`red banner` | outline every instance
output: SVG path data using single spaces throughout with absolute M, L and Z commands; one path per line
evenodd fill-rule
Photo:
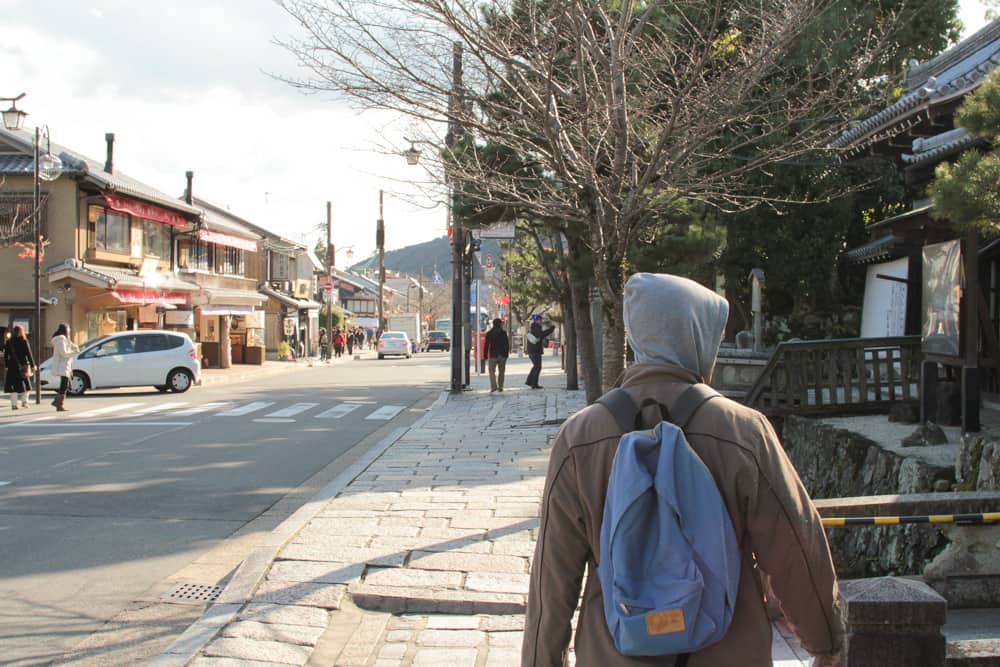
M 187 226 L 190 222 L 178 213 L 161 207 L 118 195 L 102 192 L 101 193 L 110 208 L 117 211 L 129 213 L 138 217 L 147 219 L 175 226 Z
M 198 231 L 198 239 L 213 243 L 237 248 L 251 252 L 256 252 L 258 248 L 257 242 L 253 240 L 204 229 Z
M 117 290 L 110 290 L 110 293 L 121 302 L 125 304 L 140 304 L 153 305 L 159 303 L 165 303 L 175 305 L 182 305 L 187 304 L 187 294 L 179 292 L 159 292 L 155 290 L 133 290 L 119 289 Z
M 504 295 L 496 298 L 495 301 L 498 305 L 509 305 L 510 299 L 509 295 Z

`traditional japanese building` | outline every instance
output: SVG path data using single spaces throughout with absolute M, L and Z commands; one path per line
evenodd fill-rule
M 997 368 L 1000 358 L 997 342 L 1000 316 L 1000 254 L 995 243 L 985 243 L 978 234 L 935 216 L 931 203 L 920 194 L 905 211 L 870 225 L 870 242 L 847 253 L 848 260 L 868 265 L 862 335 L 868 337 L 910 335 L 921 336 L 923 360 L 921 383 L 922 418 L 933 414 L 937 382 L 952 377 L 959 378 L 962 394 L 962 423 L 966 430 L 978 430 L 980 392 L 1000 390 Z M 954 159 L 970 148 L 988 148 L 983 141 L 954 124 L 954 114 L 968 94 L 977 89 L 1000 62 L 1000 19 L 926 63 L 910 62 L 897 101 L 854 124 L 830 144 L 847 160 L 875 156 L 896 162 L 909 184 L 920 193 L 932 179 L 937 164 Z

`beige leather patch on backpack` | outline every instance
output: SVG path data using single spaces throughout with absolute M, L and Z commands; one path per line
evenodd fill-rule
M 681 608 L 676 608 L 646 614 L 645 618 L 646 622 L 647 630 L 650 635 L 657 635 L 683 631 L 685 627 L 683 612 Z

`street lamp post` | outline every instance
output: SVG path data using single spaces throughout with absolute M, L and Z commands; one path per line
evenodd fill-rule
M 379 257 L 378 280 L 379 289 L 378 300 L 378 318 L 376 330 L 376 335 L 380 336 L 384 328 L 384 314 L 383 310 L 385 273 L 384 256 L 384 249 L 385 231 L 383 213 L 383 192 L 380 188 L 379 193 L 379 216 L 377 220 L 376 243 Z
M 36 365 L 41 362 L 41 257 L 43 246 L 43 240 L 41 234 L 41 223 L 40 180 L 51 182 L 58 178 L 62 169 L 62 163 L 60 159 L 49 152 L 51 147 L 48 126 L 35 127 L 33 153 L 33 213 L 34 261 L 34 322 L 32 326 L 33 354 Z M 16 108 L 16 102 L 24 97 L 25 92 L 13 98 L 0 98 L 0 101 L 11 101 L 11 107 L 1 113 L 5 128 L 9 130 L 21 130 L 26 112 Z M 35 395 L 36 405 L 41 403 L 40 380 L 35 377 Z M 44 137 L 46 144 L 45 154 L 41 155 L 41 142 Z

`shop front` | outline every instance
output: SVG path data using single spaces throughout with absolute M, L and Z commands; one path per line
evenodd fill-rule
M 195 320 L 196 339 L 200 344 L 203 368 L 228 368 L 234 364 L 262 364 L 264 359 L 264 333 L 266 322 L 265 313 L 257 308 L 264 300 L 260 293 L 244 290 L 204 288 L 196 299 Z
M 191 296 L 199 290 L 197 285 L 182 280 L 172 273 L 155 273 L 141 276 L 139 271 L 88 263 L 70 259 L 48 270 L 49 289 L 58 295 L 52 307 L 55 318 L 71 325 L 74 340 L 79 343 L 119 331 L 143 329 L 169 329 L 194 334 L 190 321 L 170 316 L 177 311 L 190 311 Z
M 314 356 L 319 353 L 318 341 L 319 327 L 319 311 L 323 304 L 307 299 L 299 299 L 265 285 L 260 288 L 260 294 L 268 298 L 266 308 L 273 318 L 273 322 L 265 329 L 267 349 L 276 353 L 280 342 L 286 341 L 297 356 Z

